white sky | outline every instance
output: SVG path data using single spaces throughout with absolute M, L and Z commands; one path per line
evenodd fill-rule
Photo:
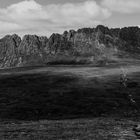
M 140 0 L 0 0 L 0 36 L 3 36 L 7 34 L 11 34 L 16 33 L 22 36 L 25 34 L 33 34 L 50 36 L 53 32 L 57 32 L 61 33 L 66 30 L 72 29 L 76 29 L 84 27 L 94 27 L 98 24 L 102 24 L 111 27 L 135 26 L 140 25 Z

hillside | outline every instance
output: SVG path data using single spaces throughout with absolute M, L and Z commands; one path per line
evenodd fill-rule
M 118 67 L 105 66 L 107 67 L 96 67 L 76 66 L 78 67 L 66 66 L 67 67 L 62 66 L 26 68 L 20 68 L 5 70 L 1 70 L 0 75 L 0 118 L 3 119 L 35 120 L 46 119 L 56 119 L 79 118 L 85 118 L 107 116 L 132 117 L 139 116 L 140 112 L 140 103 L 139 101 L 140 97 L 139 93 L 140 87 L 140 79 L 139 75 L 140 67 L 139 65 L 133 65 L 128 66 L 123 66 L 127 73 L 128 80 L 127 83 L 127 88 L 123 87 L 120 81 L 120 74 L 122 74 L 122 70 Z M 135 103 L 132 103 L 134 99 Z
M 74 30 L 66 31 L 62 34 L 52 34 L 50 38 L 33 35 L 25 35 L 22 39 L 17 35 L 8 35 L 1 39 L 0 40 L 0 123 L 0 137 L 4 139 L 65 139 L 105 139 L 109 140 L 116 139 L 137 139 L 132 129 L 135 125 L 139 123 L 140 109 L 140 64 L 140 28 L 136 27 L 131 27 L 119 29 L 110 29 L 101 25 L 100 25 L 95 28 L 86 28 L 75 31 Z M 122 78 L 126 73 L 127 80 L 125 82 L 126 86 L 123 85 Z
M 110 29 L 99 24 L 96 28 L 85 28 L 74 31 L 75 30 L 66 31 L 62 34 L 52 34 L 49 38 L 45 37 L 41 37 L 34 35 L 26 35 L 21 39 L 17 34 L 11 35 L 7 35 L 0 40 L 0 68 L 16 67 L 23 66 L 34 66 L 38 65 L 59 64 L 91 64 L 96 63 L 102 61 L 116 61 L 118 58 L 125 57 L 126 54 L 133 55 L 140 52 L 140 28 L 134 27 Z

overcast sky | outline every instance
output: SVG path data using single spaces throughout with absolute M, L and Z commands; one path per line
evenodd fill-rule
M 16 33 L 22 36 L 25 34 L 31 34 L 44 35 L 48 36 L 55 32 L 61 33 L 66 30 L 72 29 L 76 29 L 84 27 L 94 27 L 99 24 L 102 24 L 111 27 L 135 26 L 140 26 L 140 0 L 0 0 L 0 36 L 3 36 L 7 34 L 11 34 Z

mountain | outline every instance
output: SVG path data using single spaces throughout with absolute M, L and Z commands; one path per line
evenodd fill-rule
M 7 35 L 0 40 L 0 68 L 24 66 L 46 65 L 49 64 L 86 64 L 95 63 L 99 61 L 114 61 L 120 56 L 121 52 L 133 54 L 140 54 L 140 27 L 132 27 L 116 28 L 110 29 L 102 25 L 99 25 L 95 28 L 83 28 L 76 31 L 72 30 L 66 31 L 62 34 L 53 34 L 48 38 L 44 36 L 39 37 L 35 35 L 26 35 L 21 39 L 17 34 L 11 35 Z

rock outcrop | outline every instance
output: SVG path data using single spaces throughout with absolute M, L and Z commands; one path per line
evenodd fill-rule
M 22 40 L 18 48 L 18 53 L 20 61 L 20 63 L 18 65 L 22 66 L 27 65 L 36 65 L 37 63 L 37 66 L 40 62 L 42 65 L 44 61 L 45 64 L 45 55 L 46 57 L 45 48 L 46 46 L 48 41 L 47 37 L 39 37 L 35 35 L 25 35 Z
M 136 27 L 127 27 L 120 29 L 121 28 L 110 29 L 107 27 L 99 25 L 95 28 L 85 28 L 74 31 L 75 30 L 66 31 L 62 34 L 53 34 L 48 38 L 44 36 L 40 37 L 35 35 L 25 35 L 22 40 L 17 34 L 12 35 L 8 35 L 1 39 L 0 40 L 0 68 L 13 67 L 31 65 L 57 64 L 65 63 L 66 64 L 82 64 L 93 63 L 102 60 L 113 59 L 118 53 L 118 51 L 122 51 L 130 53 L 140 53 L 140 28 Z
M 8 35 L 1 39 L 0 40 L 0 67 L 13 67 L 17 65 L 19 60 L 18 55 L 18 48 L 21 42 L 21 38 L 17 35 L 15 34 L 13 35 Z

